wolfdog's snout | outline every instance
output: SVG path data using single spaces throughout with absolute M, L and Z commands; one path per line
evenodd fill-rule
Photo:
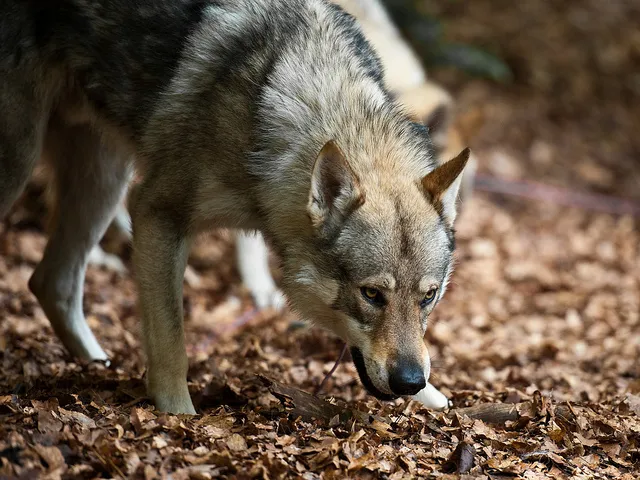
M 415 395 L 426 386 L 426 380 L 422 363 L 417 360 L 410 357 L 400 357 L 390 366 L 389 373 L 389 386 L 392 392 L 398 396 Z

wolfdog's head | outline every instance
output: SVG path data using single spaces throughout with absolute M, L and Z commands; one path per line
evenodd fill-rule
M 333 331 L 347 342 L 362 382 L 370 393 L 381 399 L 415 394 L 425 386 L 430 374 L 430 358 L 423 340 L 429 315 L 444 294 L 451 271 L 454 245 L 453 228 L 460 177 L 469 157 L 468 148 L 451 160 L 416 177 L 393 161 L 363 162 L 342 150 L 338 142 L 328 141 L 318 154 L 312 171 L 307 208 L 310 236 L 304 246 L 285 260 L 283 287 L 294 307 L 312 321 Z

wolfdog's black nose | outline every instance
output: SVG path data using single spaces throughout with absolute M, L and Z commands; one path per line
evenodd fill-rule
M 401 357 L 390 371 L 389 380 L 389 386 L 392 392 L 397 395 L 412 395 L 416 394 L 426 386 L 426 381 L 422 364 L 417 363 L 415 360 Z

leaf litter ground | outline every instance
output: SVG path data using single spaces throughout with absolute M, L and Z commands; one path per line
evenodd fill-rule
M 293 316 L 256 312 L 238 284 L 230 243 L 224 233 L 201 238 L 190 260 L 201 282 L 185 287 L 186 334 L 191 363 L 189 384 L 200 415 L 193 417 L 158 414 L 145 398 L 133 283 L 130 276 L 91 267 L 87 274 L 85 308 L 88 320 L 112 359 L 111 366 L 75 363 L 63 350 L 26 285 L 45 244 L 41 192 L 32 186 L 0 230 L 0 478 L 158 478 L 171 474 L 172 478 L 459 478 L 637 478 L 640 467 L 640 231 L 636 218 L 596 213 L 546 202 L 526 202 L 479 192 L 464 208 L 458 223 L 457 269 L 449 292 L 433 315 L 426 339 L 434 359 L 433 383 L 452 398 L 454 406 L 449 412 L 432 412 L 411 401 L 379 402 L 366 395 L 349 360 L 341 364 L 318 397 L 311 396 L 339 355 L 342 344 L 326 333 L 292 324 Z M 632 3 L 608 4 L 594 2 L 532 3 L 521 12 L 500 13 L 498 2 L 476 2 L 462 13 L 457 2 L 426 6 L 446 21 L 449 35 L 468 43 L 485 43 L 516 66 L 514 86 L 499 86 L 439 72 L 438 79 L 455 90 L 460 106 L 460 129 L 474 135 L 472 143 L 481 159 L 481 172 L 512 180 L 531 179 L 578 190 L 615 194 L 640 202 L 637 157 L 640 147 L 638 118 L 628 108 L 640 95 L 629 83 L 640 55 L 637 31 L 622 33 L 640 17 Z M 599 32 L 609 57 L 598 58 L 588 30 L 617 21 L 618 28 Z M 541 32 L 525 31 L 513 41 L 507 41 L 524 19 L 540 25 Z

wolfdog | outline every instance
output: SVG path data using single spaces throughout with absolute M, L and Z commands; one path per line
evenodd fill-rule
M 404 39 L 379 0 L 332 0 L 354 17 L 362 29 L 364 35 L 376 52 L 382 64 L 384 81 L 387 88 L 407 109 L 411 119 L 428 127 L 436 163 L 441 164 L 455 156 L 462 148 L 462 140 L 453 122 L 454 101 L 448 92 L 429 79 L 419 59 Z M 236 232 L 236 259 L 241 281 L 251 295 L 256 306 L 260 309 L 270 307 L 281 309 L 285 304 L 284 297 L 277 287 L 270 272 L 267 247 L 259 233 Z M 129 216 L 122 201 L 109 231 L 109 245 L 118 247 L 130 243 L 131 239 Z M 118 257 L 103 251 L 97 244 L 89 258 L 89 263 L 120 271 L 126 271 L 126 267 Z M 464 171 L 460 187 L 459 203 L 463 204 L 471 195 L 477 162 L 472 153 Z M 197 278 L 187 267 L 186 281 L 193 285 Z
M 106 359 L 82 312 L 83 283 L 88 254 L 104 233 L 127 186 L 132 164 L 143 176 L 142 182 L 134 186 L 129 197 L 133 238 L 133 260 L 147 362 L 147 389 L 158 410 L 176 413 L 196 413 L 187 388 L 188 362 L 183 335 L 182 282 L 191 240 L 197 232 L 212 227 L 259 231 L 280 260 L 283 272 L 282 288 L 293 308 L 306 318 L 342 337 L 350 347 L 361 381 L 370 393 L 383 400 L 416 393 L 428 387 L 430 360 L 423 338 L 429 314 L 444 294 L 453 267 L 455 200 L 469 149 L 438 167 L 427 128 L 412 121 L 385 88 L 380 62 L 351 16 L 325 0 L 152 0 L 142 3 L 119 0 L 60 0 L 56 2 L 4 0 L 0 4 L 0 216 L 5 214 L 21 191 L 40 155 L 53 167 L 57 214 L 45 254 L 28 283 L 68 352 L 84 359 Z

